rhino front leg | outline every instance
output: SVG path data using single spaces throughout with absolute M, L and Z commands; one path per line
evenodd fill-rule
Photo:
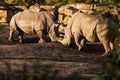
M 40 38 L 39 43 L 45 43 L 44 36 L 44 34 L 42 30 L 38 30 L 40 31 L 36 31 L 39 38 Z
M 8 40 L 11 41 L 15 40 L 13 39 L 13 35 L 16 29 L 17 28 L 12 28 L 12 26 L 10 26 L 10 31 Z
M 57 41 L 55 37 L 51 35 L 49 35 L 50 38 L 52 42 L 56 42 Z
M 53 25 L 51 29 L 50 27 L 49 34 L 49 36 L 52 42 L 56 42 L 57 41 L 56 37 L 56 33 L 55 28 Z
M 14 31 L 10 30 L 9 36 L 8 40 L 11 41 L 13 41 L 13 35 Z
M 75 42 L 78 47 L 79 52 L 80 51 L 84 45 L 84 39 L 80 39 L 80 34 L 79 33 L 75 33 L 73 34 L 75 41 Z M 79 42 L 80 40 L 80 44 Z

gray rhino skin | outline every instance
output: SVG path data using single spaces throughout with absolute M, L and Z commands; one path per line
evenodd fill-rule
M 52 42 L 56 42 L 56 33 L 55 29 L 56 27 L 55 19 L 54 21 L 53 17 L 50 13 L 46 12 L 33 12 L 28 10 L 24 10 L 26 11 L 20 12 L 18 13 L 13 16 L 10 22 L 10 32 L 8 41 L 9 39 L 10 41 L 13 40 L 13 35 L 16 30 L 20 31 L 19 32 L 18 37 L 19 35 L 19 42 L 22 43 L 23 35 L 25 33 L 29 34 L 33 34 L 37 33 L 38 37 L 40 38 L 39 43 L 43 43 L 45 42 L 44 37 L 45 33 L 49 33 L 48 34 Z
M 78 48 L 80 51 L 83 47 L 86 41 L 86 40 L 90 42 L 94 42 L 99 41 L 103 44 L 105 50 L 105 54 L 103 54 L 104 56 L 109 54 L 113 49 L 113 43 L 115 38 L 114 33 L 115 33 L 113 28 L 115 24 L 113 24 L 115 23 L 107 19 L 103 19 L 102 16 L 88 15 L 84 13 L 80 12 L 76 12 L 71 18 L 68 22 L 67 26 L 65 30 L 65 34 L 64 39 L 60 41 L 63 45 L 68 46 L 69 46 L 71 42 L 71 38 L 74 37 L 75 42 L 78 47 Z

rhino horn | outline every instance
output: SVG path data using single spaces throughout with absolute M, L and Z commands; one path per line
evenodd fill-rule
M 60 25 L 58 24 L 53 25 L 56 27 L 57 27 Z
M 68 45 L 63 41 L 65 40 L 59 40 L 60 43 L 65 46 L 70 46 Z
M 64 46 L 64 44 L 63 40 L 59 40 L 59 42 L 63 44 Z

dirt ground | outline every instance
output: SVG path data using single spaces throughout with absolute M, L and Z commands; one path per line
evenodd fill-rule
M 11 80 L 15 77 L 17 78 L 16 76 L 20 77 L 21 75 L 23 76 L 27 75 L 27 79 L 30 78 L 30 80 L 35 79 L 36 78 L 40 80 L 39 78 L 46 80 L 78 80 L 78 79 L 75 78 L 82 78 L 80 80 L 91 80 L 93 77 L 102 75 L 107 77 L 110 73 L 111 67 L 111 59 L 108 57 L 104 57 L 100 56 L 104 53 L 104 49 L 103 47 L 100 43 L 90 44 L 92 43 L 87 43 L 82 51 L 78 51 L 76 47 L 77 46 L 71 46 L 70 48 L 66 47 L 59 43 L 51 43 L 48 39 L 47 43 L 43 44 L 41 44 L 37 43 L 38 39 L 37 35 L 29 35 L 25 34 L 24 38 L 24 42 L 23 44 L 19 44 L 18 41 L 10 42 L 8 41 L 9 31 L 9 27 L 8 23 L 0 23 L 0 80 Z M 26 80 L 21 78 L 20 80 Z M 42 78 L 40 77 L 42 74 Z

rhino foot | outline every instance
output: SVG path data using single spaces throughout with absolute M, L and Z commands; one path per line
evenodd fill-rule
M 8 41 L 14 41 L 14 39 L 10 37 L 9 36 Z
M 58 41 L 56 40 L 58 39 L 51 39 L 51 40 L 53 43 Z
M 18 40 L 20 41 L 18 42 L 22 44 L 24 42 L 22 40 Z
M 56 41 L 58 40 L 55 40 L 51 42 L 55 43 L 58 42 Z
M 8 39 L 9 42 L 10 40 L 10 42 L 14 40 L 10 39 Z
M 103 57 L 106 57 L 108 55 L 106 54 L 102 54 Z
M 16 41 L 15 39 L 11 39 L 9 38 L 8 40 L 9 42 Z
M 44 44 L 42 43 L 46 43 L 45 40 L 41 39 L 40 41 L 39 39 L 39 43 Z
M 70 46 L 64 41 L 66 40 L 58 40 L 61 44 L 65 46 Z
M 80 46 L 78 46 L 78 50 L 81 51 L 82 49 L 82 47 Z
M 110 56 L 110 52 L 108 53 L 106 53 L 102 54 L 103 57 Z

